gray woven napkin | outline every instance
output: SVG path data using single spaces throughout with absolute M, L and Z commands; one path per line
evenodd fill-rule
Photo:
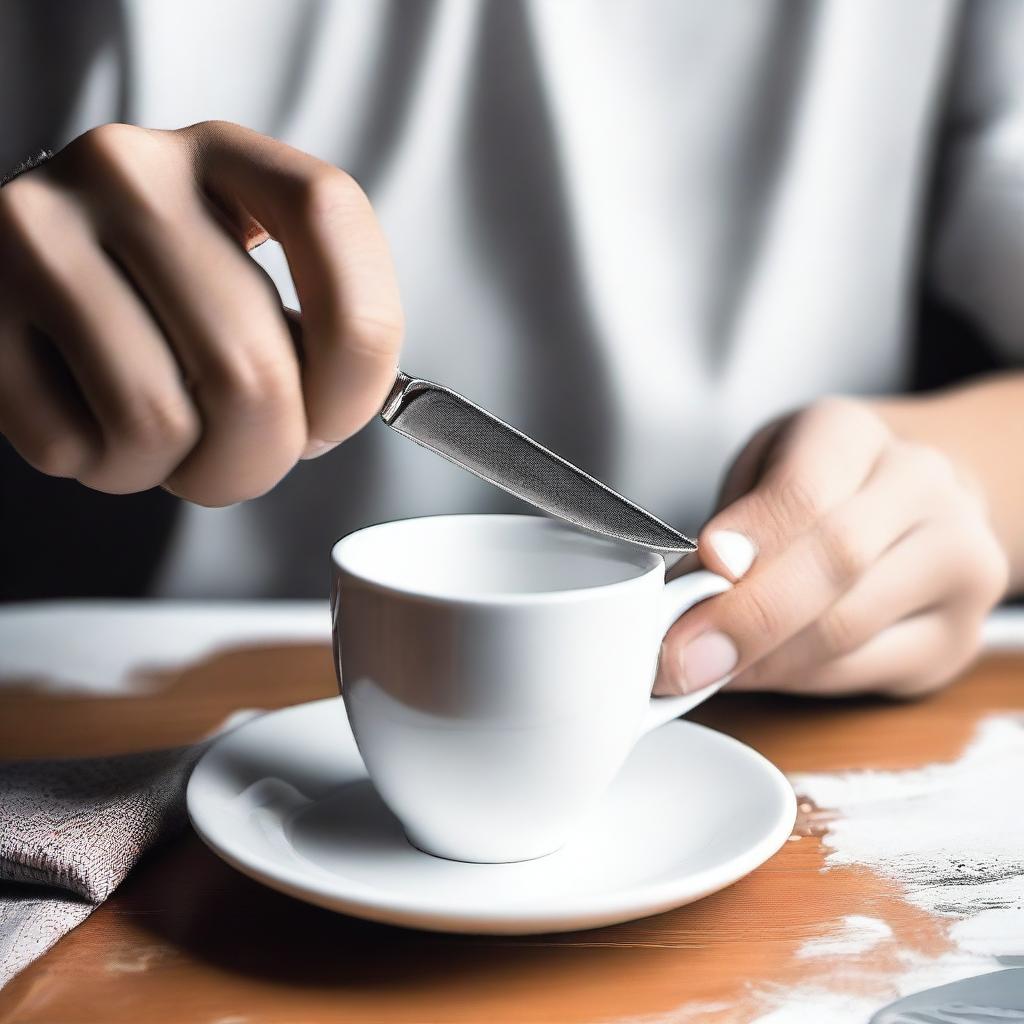
M 99 758 L 40 761 L 0 762 L 0 987 L 82 921 L 112 893 L 146 849 L 180 829 L 186 821 L 184 794 L 189 773 L 209 741 L 189 746 L 139 754 Z

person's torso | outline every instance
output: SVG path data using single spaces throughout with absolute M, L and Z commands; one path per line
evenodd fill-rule
M 828 392 L 875 393 L 900 385 L 933 130 L 956 9 L 948 0 L 837 0 L 809 4 L 649 0 L 645 2 L 306 2 L 130 3 L 89 55 L 71 63 L 86 84 L 63 115 L 62 142 L 97 122 L 119 119 L 164 129 L 214 117 L 240 121 L 346 168 L 366 187 L 393 247 L 409 327 L 402 367 L 459 389 L 682 529 L 694 534 L 711 507 L 718 479 L 736 448 L 767 418 Z M 270 495 L 227 510 L 188 509 L 182 517 L 156 588 L 163 594 L 314 594 L 324 592 L 329 541 L 367 522 L 433 512 L 515 509 L 516 502 L 375 424 L 322 459 L 300 464 Z M 295 304 L 280 251 L 270 244 L 256 254 Z

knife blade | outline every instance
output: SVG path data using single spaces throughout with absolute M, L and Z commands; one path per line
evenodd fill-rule
M 697 550 L 694 542 L 644 509 L 494 415 L 447 387 L 400 371 L 380 413 L 384 422 L 398 433 L 542 511 L 588 531 L 648 549 L 681 554 Z

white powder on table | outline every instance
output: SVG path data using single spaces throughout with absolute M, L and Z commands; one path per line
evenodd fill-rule
M 889 999 L 999 969 L 1024 957 L 1024 716 L 1002 716 L 983 721 L 972 743 L 956 762 L 897 772 L 864 771 L 832 774 L 802 774 L 791 777 L 795 788 L 823 811 L 835 814 L 822 840 L 828 851 L 825 868 L 863 866 L 898 885 L 908 902 L 947 923 L 946 931 L 953 948 L 936 958 L 912 951 L 901 955 L 897 974 L 861 974 L 865 996 L 833 991 L 826 981 L 787 989 L 762 988 L 753 993 L 763 1009 L 755 1024 L 800 1024 L 812 1020 L 826 1020 L 833 1024 L 864 1024 Z M 844 918 L 834 932 L 808 940 L 797 954 L 802 958 L 860 953 L 887 939 L 888 925 L 876 919 L 854 915 Z
M 821 808 L 839 812 L 824 838 L 828 853 L 826 867 L 861 865 L 900 885 L 908 902 L 932 914 L 951 917 L 951 933 L 961 950 L 991 955 L 1024 953 L 1024 717 L 991 718 L 982 723 L 974 740 L 957 761 L 910 771 L 796 775 L 792 779 L 795 788 Z
M 892 936 L 892 929 L 882 920 L 861 915 L 847 915 L 842 920 L 839 927 L 830 934 L 809 940 L 800 948 L 797 954 L 800 958 L 808 958 L 857 954 L 865 952 Z

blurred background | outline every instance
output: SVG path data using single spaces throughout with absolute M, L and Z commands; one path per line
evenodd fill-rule
M 1020 245 L 1024 3 L 927 0 L 576 2 L 572 0 L 242 0 L 155 2 L 140 0 L 0 0 L 0 171 L 42 148 L 57 149 L 92 126 L 113 121 L 170 129 L 213 118 L 243 123 L 349 170 L 367 190 L 392 245 L 409 326 L 402 367 L 460 390 L 688 533 L 697 533 L 731 457 L 765 420 L 828 393 L 878 394 L 934 388 L 1024 359 L 1022 288 L 1006 280 L 1007 248 Z M 65 596 L 322 596 L 326 592 L 331 541 L 372 521 L 439 512 L 522 510 L 519 504 L 374 424 L 326 456 L 300 465 L 269 495 L 225 510 L 189 506 L 161 490 L 116 498 L 36 473 L 0 438 L 0 598 L 6 601 Z M 285 304 L 297 305 L 282 250 L 271 240 L 253 255 L 273 276 Z

